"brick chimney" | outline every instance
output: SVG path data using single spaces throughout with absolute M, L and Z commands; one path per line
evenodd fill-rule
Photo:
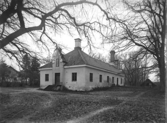
M 110 63 L 115 61 L 115 52 L 116 51 L 112 50 L 110 52 Z
M 75 41 L 75 48 L 73 49 L 80 49 L 81 51 L 81 39 L 79 38 L 74 39 Z
M 109 64 L 111 65 L 115 65 L 116 67 L 120 69 L 120 61 L 119 60 L 115 58 L 115 52 L 116 51 L 112 50 L 110 52 L 110 60 Z

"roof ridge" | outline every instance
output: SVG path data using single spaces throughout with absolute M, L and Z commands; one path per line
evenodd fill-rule
M 109 63 L 100 60 L 102 60 L 97 59 L 90 56 L 84 52 L 82 51 L 83 54 L 86 55 L 89 59 L 92 59 L 95 60 L 96 62 L 103 64 L 113 67 L 114 69 L 117 69 L 118 71 L 120 71 L 120 69 L 113 65 L 109 64 Z M 96 65 L 91 65 L 92 66 L 98 67 Z M 87 64 L 89 64 L 88 62 Z M 89 61 L 88 61 L 89 62 Z M 100 67 L 99 67 L 100 68 Z M 119 72 L 118 73 L 119 73 Z
M 44 67 L 50 68 L 52 67 L 52 61 L 51 61 L 47 63 L 46 64 L 41 66 L 40 68 L 39 66 L 39 69 L 46 68 Z M 49 64 L 49 67 L 48 66 Z
M 85 53 L 83 51 L 79 50 L 78 51 L 85 64 L 87 64 L 87 62 L 82 54 L 83 53 Z
M 89 57 L 96 60 L 106 64 L 110 65 L 110 64 L 101 60 L 94 58 L 91 56 L 90 56 L 84 52 L 83 53 L 85 54 Z
M 116 67 L 108 63 L 95 58 L 94 58 L 88 54 L 83 51 L 79 49 L 75 49 L 70 52 L 65 54 L 63 54 L 64 58 L 64 60 L 68 63 L 64 65 L 66 66 L 79 65 L 88 65 L 102 69 L 110 71 L 118 74 L 119 72 L 120 74 L 120 70 Z M 51 62 L 47 64 L 44 64 L 46 65 L 40 67 L 41 69 L 44 68 L 51 68 L 52 66 L 52 62 Z

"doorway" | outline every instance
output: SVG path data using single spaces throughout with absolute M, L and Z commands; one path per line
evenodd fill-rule
M 55 85 L 59 85 L 60 83 L 60 73 L 55 73 Z

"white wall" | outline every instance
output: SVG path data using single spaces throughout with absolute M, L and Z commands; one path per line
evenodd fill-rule
M 41 70 L 40 73 L 40 88 L 44 88 L 49 85 L 52 85 L 53 84 L 52 75 L 52 69 L 48 70 Z M 45 81 L 45 74 L 49 74 L 49 81 Z
M 52 65 L 53 70 L 52 75 L 52 80 L 54 83 L 55 85 L 55 73 L 60 73 L 60 83 L 56 83 L 56 84 L 60 84 L 63 85 L 64 81 L 64 64 L 61 58 L 60 54 L 58 50 L 56 50 L 53 57 L 53 61 L 54 61 Z M 59 57 L 59 66 L 56 66 L 56 61 L 57 63 L 56 59 L 58 59 Z
M 92 68 L 87 67 L 83 66 L 79 67 L 67 67 L 67 65 L 64 69 L 63 76 L 64 76 L 63 85 L 69 89 L 72 90 L 79 90 L 81 91 L 90 90 L 95 87 L 110 87 L 112 84 L 112 77 L 114 77 L 114 82 L 116 86 L 117 84 L 117 77 L 118 79 L 118 84 L 121 86 L 125 85 L 124 84 L 124 77 L 123 77 L 106 72 Z M 40 73 L 40 87 L 43 88 L 49 85 L 51 85 L 55 84 L 54 77 L 55 72 L 60 72 L 60 68 L 58 67 L 57 69 L 53 68 L 53 72 L 52 69 L 48 70 L 41 70 Z M 72 82 L 72 73 L 77 73 L 77 81 Z M 92 74 L 93 72 L 93 82 L 90 82 L 89 78 L 91 72 Z M 49 74 L 49 81 L 46 82 L 45 79 L 45 74 Z M 102 75 L 102 82 L 99 82 L 99 75 Z M 109 76 L 109 82 L 107 82 L 107 76 Z M 121 77 L 122 79 L 122 85 L 121 82 Z
M 83 67 L 77 67 L 75 68 L 65 68 L 65 72 L 64 70 L 65 76 L 64 83 L 65 87 L 66 87 L 71 90 L 78 90 L 82 91 L 83 90 L 84 92 L 85 88 L 85 69 L 87 68 Z M 72 73 L 77 73 L 77 81 L 72 81 Z
M 90 90 L 95 87 L 110 87 L 112 84 L 112 77 L 114 77 L 114 82 L 116 86 L 117 82 L 117 77 L 118 79 L 118 84 L 121 86 L 125 85 L 122 83 L 121 85 L 121 77 L 123 82 L 124 78 L 117 75 L 112 74 L 110 73 L 95 69 L 91 68 L 89 68 L 87 67 L 85 72 L 86 74 L 86 87 L 89 91 Z M 93 72 L 93 82 L 90 82 L 89 77 L 91 72 L 92 74 Z M 99 75 L 102 75 L 102 82 L 99 82 Z M 109 76 L 109 82 L 107 82 L 107 76 Z

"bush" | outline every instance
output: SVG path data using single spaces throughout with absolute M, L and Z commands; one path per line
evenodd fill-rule
M 61 85 L 49 85 L 43 90 L 50 91 L 63 91 L 61 90 L 65 91 L 69 91 L 67 88 Z
M 91 90 L 94 91 L 103 91 L 113 88 L 111 87 L 95 87 Z
M 114 83 L 112 86 L 108 87 L 95 87 L 90 90 L 84 90 L 86 91 L 80 90 L 71 90 L 64 86 L 60 85 L 49 85 L 43 90 L 48 91 L 57 91 L 70 92 L 83 92 L 87 91 L 85 92 L 94 91 L 103 91 L 108 90 L 116 86 L 115 85 Z
M 8 82 L 1 82 L 0 86 L 5 87 L 10 87 L 10 83 Z
M 2 87 L 21 87 L 25 86 L 25 84 L 21 82 L 1 82 L 0 85 Z

